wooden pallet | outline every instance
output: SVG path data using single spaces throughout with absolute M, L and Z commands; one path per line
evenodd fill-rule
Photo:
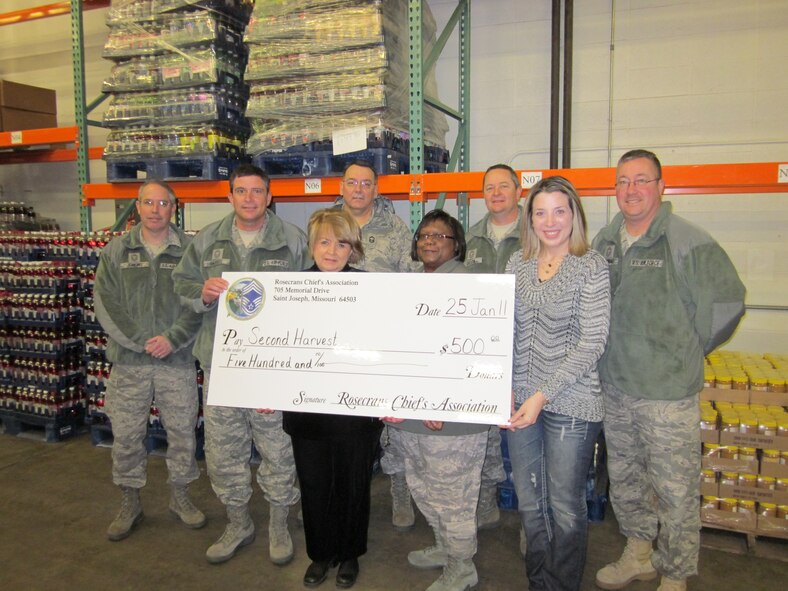
M 751 554 L 758 557 L 788 562 L 788 534 L 784 537 L 776 537 L 752 531 L 739 531 L 718 526 L 711 525 L 704 523 L 701 533 L 701 547 L 737 554 L 744 555 Z

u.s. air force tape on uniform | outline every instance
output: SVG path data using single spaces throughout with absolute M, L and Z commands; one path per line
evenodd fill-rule
M 498 424 L 505 423 L 510 417 L 514 292 L 514 275 L 331 273 L 233 273 L 222 275 L 231 285 L 220 299 L 215 336 L 210 390 L 206 404 L 323 413 Z

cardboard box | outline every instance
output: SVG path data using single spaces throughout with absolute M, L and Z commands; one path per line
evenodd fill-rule
M 788 393 L 765 392 L 761 391 L 712 388 L 704 388 L 700 393 L 700 400 L 714 401 L 718 400 L 734 403 L 763 404 L 767 405 L 788 406 Z
M 718 483 L 714 482 L 714 483 L 709 482 L 701 481 L 700 490 L 702 496 L 708 496 L 719 497 L 719 487 Z
M 719 441 L 720 445 L 729 445 L 731 446 L 788 451 L 788 437 L 782 436 L 765 436 L 767 435 L 733 433 L 724 431 L 719 433 Z
M 781 393 L 757 391 L 750 391 L 750 403 L 753 404 L 775 405 L 782 406 L 788 406 L 788 393 Z
M 788 465 L 771 462 L 767 462 L 761 461 L 760 470 L 759 474 L 776 478 L 781 478 L 788 479 Z
M 52 128 L 57 127 L 57 117 L 53 114 L 22 110 L 8 107 L 0 107 L 0 131 L 14 131 L 45 128 Z
M 732 498 L 779 504 L 788 504 L 788 492 L 784 491 L 777 491 L 763 488 L 735 486 L 723 484 L 719 484 L 719 491 L 718 496 L 724 498 Z
M 706 456 L 702 458 L 702 468 L 718 471 L 727 471 L 741 473 L 758 474 L 758 460 L 752 460 L 726 459 L 713 455 L 711 456 Z
M 753 532 L 756 528 L 756 515 L 753 513 L 743 513 L 723 511 L 716 509 L 701 508 L 701 521 L 705 524 L 726 528 L 738 531 L 746 531 Z
M 0 131 L 16 131 L 21 130 L 57 127 L 56 106 L 56 95 L 54 90 L 41 88 L 0 80 Z
M 758 533 L 768 536 L 784 538 L 788 538 L 788 519 L 782 519 L 774 517 L 764 517 L 760 515 L 757 518 L 757 533 Z
M 716 401 L 724 401 L 734 403 L 749 403 L 750 399 L 750 390 L 744 390 L 723 389 L 713 388 L 704 388 L 700 393 L 699 400 Z
M 720 444 L 720 430 L 700 429 L 701 438 L 701 442 L 705 443 Z
M 56 94 L 54 90 L 36 87 L 17 83 L 4 80 L 0 80 L 0 106 L 23 110 L 56 115 Z

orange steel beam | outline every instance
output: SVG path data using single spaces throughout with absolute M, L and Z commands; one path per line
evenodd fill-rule
M 9 25 L 45 18 L 64 15 L 70 13 L 70 1 L 62 1 L 54 3 L 0 14 L 0 26 Z M 88 10 L 107 7 L 111 2 L 108 0 L 83 0 L 83 10 Z
M 0 165 L 31 163 L 62 162 L 77 161 L 77 152 L 75 148 L 57 148 L 51 147 L 62 144 L 77 144 L 77 127 L 66 127 L 62 128 L 47 128 L 6 132 L 0 132 Z M 103 147 L 89 148 L 89 158 L 94 160 L 103 158 Z
M 788 163 L 764 163 L 689 165 L 663 166 L 663 173 L 666 183 L 666 194 L 692 194 L 777 193 L 788 192 Z M 396 200 L 433 198 L 442 192 L 452 195 L 467 193 L 474 198 L 480 197 L 484 172 L 465 172 L 461 173 L 434 173 L 415 175 L 391 175 L 379 177 L 379 193 Z M 291 178 L 271 180 L 271 189 L 275 199 L 281 202 L 292 201 L 332 201 L 339 193 L 339 177 L 325 177 L 318 179 Z M 517 172 L 530 178 L 562 175 L 569 179 L 583 196 L 614 196 L 615 168 L 587 168 L 583 169 L 530 170 L 524 169 Z M 173 182 L 173 188 L 183 202 L 220 202 L 225 200 L 230 187 L 226 181 L 204 181 L 200 182 Z M 82 186 L 86 205 L 92 205 L 96 199 L 122 199 L 135 198 L 139 183 L 90 184 Z M 412 195 L 412 184 L 415 180 L 420 186 L 420 193 Z
M 72 148 L 54 149 L 50 150 L 40 149 L 35 149 L 24 151 L 19 151 L 4 153 L 0 151 L 0 165 L 16 164 L 39 163 L 72 162 L 77 161 L 77 150 Z M 103 156 L 103 147 L 97 147 L 88 149 L 88 156 L 90 160 L 100 160 Z
M 16 148 L 37 145 L 68 143 L 74 143 L 77 138 L 77 127 L 48 128 L 0 132 L 0 149 L 5 148 Z
M 197 182 L 189 181 L 168 181 L 177 196 L 182 203 L 212 202 L 219 202 L 226 199 L 229 192 L 229 183 L 225 181 L 201 181 Z M 88 206 L 95 205 L 95 200 L 108 199 L 135 199 L 142 180 L 138 182 L 109 183 L 97 184 L 86 184 L 82 186 L 83 194 L 83 205 Z

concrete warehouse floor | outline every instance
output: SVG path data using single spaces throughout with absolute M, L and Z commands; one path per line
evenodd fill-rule
M 295 558 L 288 566 L 278 567 L 269 562 L 267 552 L 267 506 L 258 487 L 252 500 L 252 512 L 258 533 L 256 541 L 223 565 L 210 565 L 204 558 L 205 549 L 219 537 L 225 525 L 224 510 L 211 489 L 201 461 L 202 477 L 191 486 L 193 501 L 208 515 L 208 524 L 202 530 L 189 530 L 179 524 L 167 513 L 168 491 L 163 457 L 150 455 L 148 484 L 142 494 L 146 520 L 123 542 L 109 542 L 104 533 L 119 507 L 120 494 L 111 481 L 110 449 L 92 446 L 89 435 L 82 435 L 60 443 L 48 443 L 32 438 L 33 431 L 17 436 L 0 434 L 0 589 L 6 591 L 27 590 L 164 589 L 189 590 L 228 589 L 303 590 L 302 578 L 309 561 L 305 551 L 303 532 L 291 510 L 290 524 L 295 546 Z M 369 552 L 360 560 L 361 573 L 354 589 L 361 591 L 424 590 L 439 575 L 438 571 L 419 571 L 407 565 L 407 552 L 431 544 L 431 533 L 420 515 L 415 530 L 400 534 L 391 529 L 388 478 L 377 474 L 373 480 Z M 700 576 L 690 580 L 691 590 L 785 590 L 788 576 L 788 544 L 759 538 L 754 553 L 739 555 L 703 547 L 701 554 Z M 478 591 L 527 590 L 524 566 L 518 552 L 518 518 L 516 512 L 507 511 L 497 529 L 480 532 L 478 553 L 475 560 L 480 579 Z M 590 524 L 589 547 L 583 589 L 595 590 L 594 575 L 598 568 L 619 556 L 624 544 L 610 507 L 604 522 Z M 704 532 L 704 542 L 741 548 L 744 535 Z M 654 591 L 658 581 L 632 583 L 630 591 Z M 333 571 L 319 589 L 335 589 Z M 766 552 L 774 558 L 759 557 Z

